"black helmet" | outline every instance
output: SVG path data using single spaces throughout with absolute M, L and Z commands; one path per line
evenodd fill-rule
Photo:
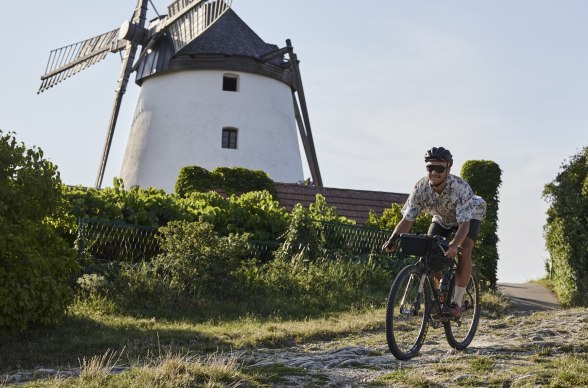
M 450 168 L 453 162 L 453 158 L 451 152 L 443 147 L 434 147 L 426 152 L 425 157 L 425 162 L 428 162 L 432 160 L 442 160 L 447 162 Z

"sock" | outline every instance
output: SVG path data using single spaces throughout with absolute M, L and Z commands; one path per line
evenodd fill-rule
M 461 287 L 455 286 L 453 301 L 457 306 L 461 306 L 463 298 L 465 291 L 465 287 Z

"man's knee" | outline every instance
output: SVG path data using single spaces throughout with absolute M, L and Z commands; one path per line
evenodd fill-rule
M 460 247 L 462 256 L 469 257 L 471 257 L 474 245 L 474 241 L 468 237 L 463 242 Z

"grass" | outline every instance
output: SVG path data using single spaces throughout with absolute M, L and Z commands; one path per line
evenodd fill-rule
M 382 352 L 377 348 L 386 342 L 382 333 L 384 308 L 373 308 L 298 320 L 288 320 L 277 317 L 265 318 L 250 316 L 232 320 L 217 319 L 206 322 L 129 316 L 104 309 L 95 309 L 93 304 L 79 302 L 72 307 L 63 322 L 58 327 L 34 329 L 24 337 L 0 335 L 0 374 L 13 373 L 21 369 L 28 370 L 42 367 L 67 369 L 80 368 L 80 376 L 76 378 L 46 378 L 28 384 L 28 386 L 80 386 L 84 387 L 105 386 L 156 386 L 167 380 L 166 386 L 270 386 L 291 384 L 292 378 L 309 386 L 322 386 L 328 382 L 327 377 L 316 373 L 307 376 L 308 370 L 277 364 L 265 367 L 250 367 L 239 364 L 239 352 L 262 347 L 278 348 L 316 341 L 326 341 L 342 338 L 352 341 L 363 338 L 366 332 L 377 334 L 370 337 L 370 346 L 378 349 L 370 352 L 370 356 L 381 356 Z M 554 380 L 563 386 L 586 382 L 588 363 L 585 356 L 586 347 L 579 345 L 546 349 L 525 347 L 526 351 L 535 352 L 526 371 L 519 374 L 531 373 L 533 377 L 517 382 L 516 375 L 501 372 L 496 356 L 459 353 L 441 358 L 440 362 L 425 370 L 398 365 L 400 369 L 381 377 L 375 384 L 385 386 L 401 383 L 413 386 L 429 386 L 439 382 L 435 376 L 443 376 L 444 381 L 450 381 L 457 376 L 462 380 L 449 384 L 471 386 L 489 383 L 500 386 L 505 382 L 543 384 Z M 482 294 L 483 309 L 493 316 L 500 317 L 508 312 L 508 306 L 499 294 Z M 565 362 L 559 366 L 553 357 L 555 353 L 565 353 Z M 525 320 L 531 322 L 541 318 L 541 313 Z
M 164 351 L 181 352 L 203 352 L 226 351 L 233 349 L 264 347 L 281 347 L 316 340 L 326 340 L 339 337 L 356 335 L 383 327 L 384 310 L 377 308 L 330 315 L 320 318 L 300 320 L 284 320 L 277 317 L 261 318 L 249 316 L 234 320 L 217 320 L 199 323 L 188 320 L 168 320 L 150 317 L 139 317 L 121 314 L 97 307 L 95 303 L 79 301 L 69 309 L 67 317 L 55 328 L 40 328 L 31 330 L 23 336 L 14 336 L 10 334 L 0 334 L 0 372 L 4 372 L 50 365 L 64 367 L 77 366 L 79 360 L 125 350 L 122 360 L 126 362 L 159 351 L 160 346 Z M 501 299 L 491 298 L 486 302 L 483 297 L 484 309 L 498 312 L 503 308 Z
M 382 309 L 376 309 L 344 313 L 309 320 L 281 320 L 246 317 L 232 321 L 195 323 L 188 321 L 171 321 L 149 318 L 139 318 L 123 315 L 95 313 L 83 305 L 78 304 L 71 308 L 68 315 L 58 327 L 32 330 L 21 338 L 6 334 L 0 336 L 0 372 L 4 373 L 22 368 L 26 369 L 49 365 L 66 368 L 76 366 L 80 360 L 118 352 L 121 361 L 127 363 L 160 351 L 179 353 L 193 352 L 204 353 L 263 347 L 277 348 L 315 340 L 325 340 L 382 328 L 384 313 Z

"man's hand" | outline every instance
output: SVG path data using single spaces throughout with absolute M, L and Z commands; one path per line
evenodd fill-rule
M 394 234 L 383 244 L 382 249 L 383 252 L 393 253 L 396 251 L 397 247 L 397 242 L 399 238 L 399 236 L 395 234 Z
M 459 246 L 453 243 L 451 243 L 445 252 L 445 256 L 449 258 L 451 258 L 455 256 L 459 253 Z

